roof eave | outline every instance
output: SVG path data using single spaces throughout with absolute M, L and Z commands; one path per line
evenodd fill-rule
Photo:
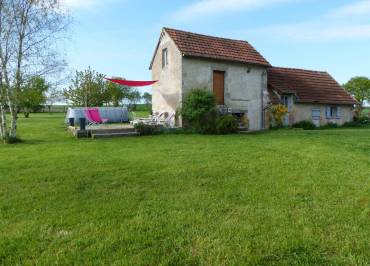
M 196 58 L 203 59 L 207 59 L 221 61 L 231 62 L 245 64 L 253 65 L 258 66 L 267 67 L 265 68 L 271 67 L 270 63 L 264 64 L 265 63 L 260 63 L 245 61 L 232 59 L 228 58 L 214 57 L 206 55 L 200 55 L 188 54 L 182 53 L 182 56 L 185 57 Z

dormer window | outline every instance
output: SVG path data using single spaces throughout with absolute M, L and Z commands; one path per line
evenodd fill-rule
M 162 50 L 162 68 L 165 68 L 168 64 L 168 49 L 166 48 Z

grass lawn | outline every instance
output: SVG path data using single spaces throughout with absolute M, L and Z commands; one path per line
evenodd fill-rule
M 73 139 L 65 130 L 62 114 L 31 115 L 29 119 L 20 118 L 19 131 L 25 143 L 13 145 L 0 145 L 0 264 L 48 264 L 169 265 L 272 265 L 369 265 L 370 255 L 370 129 L 339 129 L 310 131 L 282 130 L 258 134 L 225 136 L 171 135 L 101 140 Z

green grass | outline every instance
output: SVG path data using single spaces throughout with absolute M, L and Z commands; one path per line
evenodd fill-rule
M 339 129 L 310 131 L 296 130 L 281 130 L 258 134 L 222 136 L 176 135 L 99 140 L 74 139 L 65 130 L 62 114 L 38 114 L 19 121 L 19 132 L 25 143 L 13 145 L 0 145 L 0 264 L 48 264 L 168 265 L 367 265 L 370 259 L 370 129 Z

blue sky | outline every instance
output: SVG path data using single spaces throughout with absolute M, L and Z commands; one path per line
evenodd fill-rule
M 370 76 L 370 0 L 354 1 L 334 0 L 188 0 L 64 0 L 74 18 L 74 22 L 71 28 L 71 38 L 66 47 L 68 63 L 71 70 L 82 70 L 90 66 L 94 69 L 108 76 L 119 76 L 135 80 L 150 80 L 151 74 L 148 67 L 162 27 L 171 27 L 210 35 L 247 40 L 274 66 L 293 67 L 328 71 L 342 84 L 353 76 L 363 75 Z

